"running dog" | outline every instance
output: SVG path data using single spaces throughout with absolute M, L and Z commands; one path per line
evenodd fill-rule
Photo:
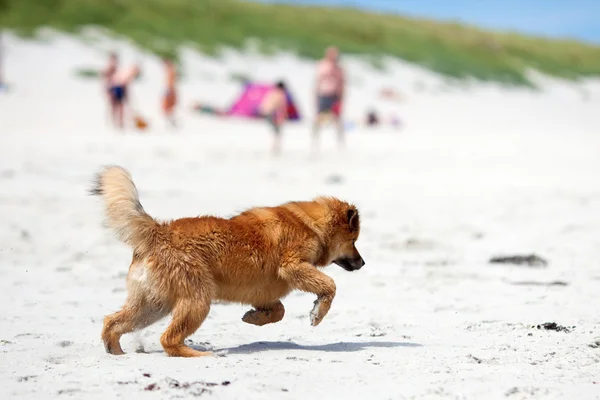
M 336 292 L 335 281 L 318 269 L 334 263 L 348 271 L 359 270 L 365 263 L 355 246 L 360 232 L 359 212 L 355 206 L 335 198 L 321 197 L 305 202 L 291 202 L 275 207 L 253 208 L 229 219 L 207 216 L 180 219 L 168 222 L 159 222 L 146 213 L 139 201 L 137 190 L 129 173 L 121 167 L 111 165 L 98 173 L 91 193 L 103 197 L 108 226 L 114 230 L 120 240 L 132 247 L 133 255 L 127 278 L 128 297 L 121 310 L 105 318 L 101 337 L 107 352 L 115 355 L 124 354 L 119 342 L 121 335 L 142 329 L 171 314 L 173 319 L 159 340 L 168 356 L 193 357 L 212 354 L 192 349 L 184 344 L 184 340 L 198 329 L 208 315 L 212 302 L 217 300 L 247 304 L 254 307 L 241 318 L 244 322 L 260 326 L 280 321 L 284 315 L 284 307 L 280 300 L 294 290 L 314 293 L 317 297 L 310 315 L 311 324 L 316 327 L 328 313 Z

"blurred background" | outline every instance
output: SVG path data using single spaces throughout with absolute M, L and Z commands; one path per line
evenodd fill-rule
M 110 52 L 117 57 L 112 69 L 126 69 L 135 64 L 141 67 L 138 89 L 131 89 L 127 121 L 142 128 L 164 128 L 159 111 L 166 78 L 160 56 L 176 61 L 178 72 L 177 111 L 186 120 L 194 110 L 203 114 L 228 114 L 248 82 L 273 85 L 279 78 L 284 80 L 302 121 L 315 116 L 314 85 L 316 71 L 310 63 L 322 58 L 327 47 L 336 46 L 346 67 L 347 95 L 344 102 L 343 124 L 352 130 L 370 118 L 399 129 L 402 123 L 420 125 L 433 102 L 418 106 L 419 100 L 434 97 L 437 103 L 473 90 L 484 95 L 519 92 L 522 96 L 513 102 L 516 112 L 525 112 L 520 102 L 542 89 L 564 90 L 588 102 L 595 90 L 593 85 L 564 85 L 595 76 L 600 72 L 599 34 L 597 21 L 598 5 L 591 1 L 579 0 L 574 3 L 530 1 L 519 5 L 515 2 L 492 2 L 485 5 L 466 0 L 449 4 L 439 1 L 413 2 L 364 1 L 302 1 L 262 2 L 194 0 L 171 3 L 155 1 L 109 1 L 101 3 L 81 0 L 21 1 L 2 0 L 0 22 L 3 29 L 2 84 L 5 91 L 29 91 L 40 105 L 30 107 L 43 115 L 59 97 L 44 93 L 61 91 L 61 109 L 83 111 L 75 86 L 90 89 L 95 81 L 109 86 L 106 70 L 111 68 Z M 111 100 L 91 97 L 84 109 L 97 111 L 84 119 L 103 117 L 100 102 Z M 485 113 L 446 112 L 452 119 L 467 114 L 470 121 L 485 118 L 488 124 L 497 118 Z M 10 112 L 2 124 L 6 127 L 26 127 L 20 112 Z M 71 80 L 67 84 L 38 73 L 37 67 Z M 47 117 L 63 120 L 64 113 L 51 111 Z M 494 115 L 498 100 L 486 98 Z M 16 103 L 4 96 L 4 109 Z M 450 106 L 465 109 L 452 100 Z M 551 113 L 563 123 L 559 112 Z
M 209 347 L 233 349 L 232 355 L 214 361 L 215 368 L 206 369 L 207 379 L 232 379 L 231 390 L 255 398 L 289 389 L 289 396 L 400 394 L 399 385 L 416 396 L 452 394 L 451 398 L 497 398 L 516 387 L 525 396 L 546 393 L 571 398 L 584 396 L 592 379 L 599 358 L 590 345 L 599 326 L 592 304 L 598 304 L 600 216 L 600 3 L 596 1 L 398 1 L 74 0 L 0 0 L 0 290 L 8 363 L 1 367 L 5 374 L 38 376 L 35 387 L 13 379 L 2 389 L 12 396 L 36 396 L 64 371 L 71 375 L 63 390 L 74 388 L 91 397 L 140 389 L 114 383 L 133 373 L 129 363 L 105 358 L 98 338 L 102 317 L 122 305 L 130 251 L 102 227 L 102 206 L 86 193 L 94 173 L 104 164 L 119 164 L 131 171 L 146 211 L 161 220 L 211 213 L 225 218 L 250 207 L 333 194 L 358 205 L 363 223 L 358 247 L 368 265 L 355 275 L 334 267 L 327 270 L 339 287 L 328 322 L 311 331 L 306 317 L 313 298 L 300 292 L 286 299 L 286 319 L 263 331 L 238 322 L 246 307 L 217 305 L 194 339 Z M 186 376 L 186 367 L 163 359 L 158 340 L 163 324 L 141 335 L 148 348 L 157 352 L 135 362 L 156 376 Z M 548 320 L 578 329 L 556 337 L 530 329 Z M 246 369 L 248 353 L 264 352 L 262 368 Z M 137 338 L 124 340 L 125 352 L 134 352 Z M 51 359 L 62 365 L 41 374 Z M 301 358 L 325 360 L 306 367 Z M 534 385 L 550 392 L 526 391 Z

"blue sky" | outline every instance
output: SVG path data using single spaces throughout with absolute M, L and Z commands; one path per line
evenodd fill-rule
M 326 0 L 263 0 L 270 2 L 283 2 L 297 4 L 308 4 L 348 6 L 386 12 L 392 12 L 435 19 L 460 21 L 475 25 L 494 29 L 520 31 L 545 36 L 574 38 L 600 44 L 600 0 L 454 0 Z

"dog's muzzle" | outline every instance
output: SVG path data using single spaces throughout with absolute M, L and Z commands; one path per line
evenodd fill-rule
M 355 271 L 361 269 L 365 264 L 365 262 L 361 256 L 354 258 L 341 258 L 333 261 L 333 263 L 343 268 L 344 270 L 349 271 Z

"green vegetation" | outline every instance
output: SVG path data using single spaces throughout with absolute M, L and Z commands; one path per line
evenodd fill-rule
M 96 80 L 102 78 L 102 70 L 97 69 L 85 67 L 75 68 L 74 72 L 75 76 L 85 79 L 94 79 Z M 143 72 L 140 72 L 140 74 L 134 78 L 137 81 L 141 80 L 143 76 Z M 182 73 L 178 73 L 178 79 L 183 79 L 186 77 Z
M 230 80 L 243 84 L 252 81 L 252 80 L 248 74 L 238 72 L 234 72 L 230 74 Z
M 79 68 L 74 71 L 74 72 L 76 76 L 87 79 L 97 79 L 101 77 L 101 71 L 96 69 L 90 68 Z
M 451 77 L 470 77 L 513 84 L 528 84 L 524 71 L 531 67 L 551 75 L 572 79 L 585 76 L 600 75 L 600 48 L 572 41 L 543 39 L 514 34 L 488 32 L 462 25 L 363 12 L 355 10 L 251 3 L 235 0 L 0 0 L 0 26 L 25 34 L 33 34 L 38 27 L 47 26 L 69 32 L 77 32 L 82 26 L 91 25 L 102 26 L 119 35 L 127 36 L 144 48 L 162 55 L 174 55 L 178 45 L 194 43 L 204 52 L 215 54 L 221 45 L 243 48 L 249 38 L 258 38 L 261 52 L 271 53 L 276 49 L 293 50 L 301 56 L 313 58 L 320 57 L 326 45 L 335 44 L 345 53 L 363 54 L 371 61 L 384 54 L 400 57 Z

